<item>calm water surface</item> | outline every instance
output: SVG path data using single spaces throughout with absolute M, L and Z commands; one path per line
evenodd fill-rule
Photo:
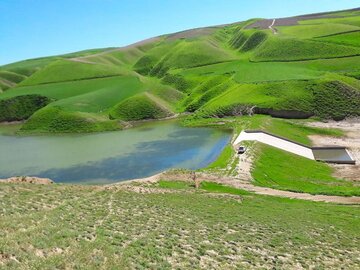
M 215 160 L 230 139 L 231 133 L 227 131 L 208 128 L 188 128 L 182 127 L 175 121 L 147 123 L 135 128 L 123 131 L 81 135 L 10 136 L 6 133 L 12 132 L 17 126 L 0 126 L 0 178 L 25 175 L 51 178 L 57 182 L 94 183 L 98 184 L 115 182 L 127 179 L 139 178 L 149 176 L 169 168 L 182 168 L 195 169 L 203 167 Z

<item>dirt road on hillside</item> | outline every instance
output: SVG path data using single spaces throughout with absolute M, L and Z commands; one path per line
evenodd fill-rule
M 275 29 L 274 27 L 276 20 L 277 19 L 273 19 L 272 23 L 269 27 L 269 28 L 273 33 L 274 35 L 278 34 L 276 27 Z

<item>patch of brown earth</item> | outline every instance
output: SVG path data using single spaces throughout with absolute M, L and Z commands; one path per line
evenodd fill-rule
M 0 179 L 0 183 L 19 183 L 36 184 L 49 185 L 55 183 L 50 179 L 46 178 L 32 177 L 26 176 L 22 176 L 20 177 L 13 177 L 5 179 Z
M 140 47 L 148 44 L 154 42 L 160 41 L 161 39 L 161 37 L 153 37 L 155 38 L 151 38 L 122 47 L 117 48 L 108 50 L 98 53 L 85 56 L 71 58 L 71 59 L 68 60 L 74 61 L 92 64 L 93 62 L 84 59 L 86 59 L 91 58 L 99 56 L 108 54 L 114 52 L 121 51 L 125 51 L 131 49 Z
M 255 148 L 254 143 L 248 143 L 247 148 L 247 149 L 244 154 L 239 155 L 239 163 L 237 167 L 237 178 L 239 178 L 247 182 L 251 183 L 253 180 L 251 173 Z
M 0 266 L 3 265 L 7 264 L 9 261 L 13 261 L 19 263 L 19 262 L 14 254 L 8 254 L 0 252 Z
M 203 28 L 199 28 L 188 30 L 183 31 L 167 35 L 167 39 L 170 40 L 185 39 L 190 38 L 194 38 L 205 35 L 210 35 L 214 33 L 218 28 L 219 27 L 205 27 Z
M 289 26 L 298 25 L 299 21 L 308 20 L 318 19 L 329 18 L 342 18 L 345 16 L 338 15 L 336 10 L 336 12 L 315 13 L 313 14 L 304 15 L 291 17 L 281 18 L 276 19 L 276 23 L 272 26 Z M 264 20 L 259 20 L 245 27 L 247 29 L 255 28 L 264 29 L 268 29 L 272 22 L 272 19 L 262 19 Z M 347 11 L 356 11 L 360 9 L 358 8 L 355 8 Z
M 343 137 L 336 137 L 313 135 L 308 137 L 312 140 L 314 145 L 319 146 L 346 146 L 352 157 L 356 161 L 356 165 L 331 164 L 329 165 L 335 169 L 334 175 L 335 177 L 342 178 L 347 180 L 360 181 L 360 118 L 356 119 L 351 119 L 338 122 L 332 121 L 326 123 L 324 122 L 313 122 L 308 124 L 309 126 L 325 128 L 335 128 L 340 129 L 344 131 L 346 135 Z
M 306 193 L 300 193 L 288 191 L 278 190 L 270 188 L 262 187 L 253 185 L 251 182 L 241 179 L 233 177 L 221 177 L 217 175 L 213 175 L 204 173 L 197 173 L 197 179 L 201 181 L 205 181 L 217 183 L 226 185 L 252 192 L 256 194 L 264 195 L 281 197 L 293 199 L 298 199 L 321 202 L 327 202 L 341 204 L 347 204 L 351 205 L 360 204 L 360 197 L 344 197 L 340 196 L 318 195 L 314 195 Z M 162 179 L 165 179 L 171 181 L 191 181 L 191 175 L 190 171 L 176 171 L 170 171 L 148 178 L 131 180 L 115 184 L 108 186 L 108 188 L 118 188 L 122 185 L 129 185 L 131 182 L 136 183 L 146 184 L 148 180 L 152 184 L 157 182 Z

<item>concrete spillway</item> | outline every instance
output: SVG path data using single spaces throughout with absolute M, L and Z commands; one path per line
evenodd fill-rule
M 314 160 L 323 161 L 331 163 L 351 164 L 355 164 L 355 162 L 352 158 L 350 154 L 345 147 L 310 147 L 287 139 L 267 132 L 255 130 L 253 131 L 242 131 L 237 138 L 234 143 L 235 146 L 243 141 L 255 141 L 263 143 L 306 158 Z

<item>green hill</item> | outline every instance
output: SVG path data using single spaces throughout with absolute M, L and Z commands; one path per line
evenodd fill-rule
M 110 77 L 112 76 L 121 75 L 125 73 L 121 67 L 111 66 L 89 62 L 79 62 L 67 60 L 57 60 L 35 73 L 25 80 L 20 83 L 19 86 L 36 85 L 49 83 L 80 80 L 94 78 Z
M 27 60 L 0 67 L 0 100 L 27 95 L 40 95 L 53 101 L 41 112 L 45 112 L 54 107 L 75 117 L 62 117 L 62 122 L 70 122 L 58 131 L 72 131 L 79 118 L 88 118 L 82 113 L 90 113 L 92 121 L 100 122 L 118 119 L 125 121 L 162 118 L 177 113 L 193 112 L 199 117 L 218 117 L 250 113 L 269 114 L 276 117 L 297 118 L 316 117 L 338 119 L 351 116 L 359 116 L 359 96 L 360 50 L 359 46 L 360 14 L 355 10 L 276 19 L 272 31 L 269 27 L 273 20 L 255 19 L 227 25 L 189 30 L 173 34 L 160 36 L 121 48 L 95 49 L 70 54 Z M 41 124 L 42 120 L 36 125 L 40 118 L 30 109 L 26 114 L 30 116 L 31 125 L 26 126 L 26 130 L 38 130 L 56 132 L 54 128 Z M 102 128 L 100 127 L 82 130 L 97 130 Z
M 129 121 L 149 119 L 157 119 L 167 117 L 171 114 L 166 107 L 161 105 L 155 98 L 151 96 L 147 93 L 143 94 L 140 94 L 129 98 L 121 102 L 112 108 L 110 112 L 110 117 L 113 119 L 120 119 L 124 121 Z

